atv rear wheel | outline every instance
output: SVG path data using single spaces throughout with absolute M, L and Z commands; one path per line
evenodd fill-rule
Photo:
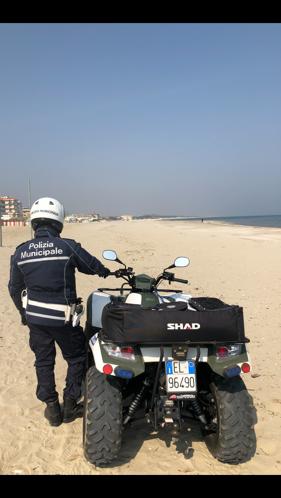
M 83 446 L 86 459 L 91 463 L 98 465 L 108 464 L 118 456 L 121 447 L 122 429 L 122 397 L 118 381 L 113 377 L 107 376 L 99 372 L 94 365 L 86 373 L 83 427 Z
M 245 462 L 249 460 L 254 456 L 256 448 L 256 438 L 254 429 L 254 425 L 257 421 L 256 416 L 256 412 L 252 400 L 241 377 L 238 376 L 231 379 L 224 379 L 220 377 L 215 377 L 210 385 L 210 389 L 213 399 L 213 413 L 212 428 L 209 433 L 205 433 L 205 440 L 208 447 L 215 458 L 224 463 L 237 464 Z

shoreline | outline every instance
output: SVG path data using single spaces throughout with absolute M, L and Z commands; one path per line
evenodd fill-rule
M 247 225 L 235 223 L 221 221 L 211 220 L 205 220 L 205 218 L 203 223 L 199 220 L 180 220 L 160 219 L 151 220 L 153 221 L 158 221 L 171 222 L 171 223 L 176 221 L 179 224 L 181 221 L 183 226 L 190 222 L 193 224 L 194 222 L 198 222 L 198 226 L 202 227 L 208 225 L 218 226 L 222 226 L 230 228 L 236 227 L 239 228 L 249 229 L 266 230 L 272 231 L 273 230 L 277 230 L 281 235 L 281 227 L 262 226 L 252 225 Z
M 197 219 L 189 218 L 191 219 L 185 218 L 154 218 L 155 221 L 174 221 L 179 222 L 181 221 L 186 223 L 187 222 L 192 222 L 192 223 L 196 222 L 202 225 L 210 223 L 214 225 L 239 226 L 238 227 L 260 228 L 272 228 L 281 230 L 281 226 L 256 225 L 247 224 L 241 223 L 237 223 L 221 219 L 220 221 L 219 219 L 203 218 L 203 222 L 202 223 L 202 218 L 195 218 Z

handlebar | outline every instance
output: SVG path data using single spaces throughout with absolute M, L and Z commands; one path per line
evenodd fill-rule
M 123 278 L 126 280 L 125 276 L 129 278 L 133 276 L 133 273 L 132 268 L 122 268 L 120 269 L 119 269 L 109 273 L 108 276 L 114 276 L 117 278 Z
M 178 278 L 173 278 L 173 282 L 178 282 L 186 284 L 188 283 L 188 280 L 186 280 Z
M 162 275 L 159 276 L 157 280 L 158 282 L 163 279 L 169 281 L 169 283 L 173 282 L 177 282 L 187 284 L 188 282 L 188 280 L 186 280 L 178 278 L 175 277 L 174 273 L 169 272 L 165 271 L 164 271 Z
M 110 276 L 114 276 L 117 278 L 122 278 L 122 276 L 127 282 L 131 283 L 129 282 L 130 278 L 134 275 L 132 268 L 122 268 L 107 274 Z M 162 279 L 167 280 L 171 283 L 172 282 L 177 282 L 185 284 L 189 283 L 188 282 L 188 280 L 177 278 L 175 277 L 173 273 L 167 272 L 165 272 L 159 276 L 156 281 L 156 287 L 158 284 Z M 128 281 L 124 277 L 129 277 Z

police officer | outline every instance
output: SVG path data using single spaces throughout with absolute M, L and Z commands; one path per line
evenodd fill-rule
M 20 313 L 23 325 L 28 325 L 30 332 L 30 346 L 35 355 L 35 365 L 38 383 L 36 393 L 38 399 L 47 404 L 44 413 L 51 426 L 57 426 L 64 422 L 69 422 L 82 415 L 83 407 L 78 401 L 81 396 L 81 388 L 86 366 L 86 345 L 82 327 L 73 324 L 73 318 L 77 304 L 77 299 L 75 281 L 75 269 L 83 273 L 107 277 L 110 272 L 101 262 L 82 248 L 80 244 L 71 239 L 60 238 L 60 234 L 63 228 L 64 216 L 64 208 L 60 202 L 52 198 L 45 197 L 37 200 L 32 206 L 30 216 L 32 227 L 35 232 L 35 238 L 19 245 L 11 259 L 10 281 L 8 286 L 11 297 Z M 54 368 L 56 352 L 55 343 L 58 344 L 68 365 L 66 380 L 63 396 L 64 400 L 62 413 L 55 384 Z

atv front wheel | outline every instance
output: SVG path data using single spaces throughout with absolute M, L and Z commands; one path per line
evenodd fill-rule
M 215 377 L 211 383 L 210 388 L 213 404 L 210 431 L 205 434 L 205 440 L 208 447 L 215 458 L 224 463 L 237 464 L 245 462 L 249 460 L 254 456 L 256 448 L 256 438 L 254 429 L 254 425 L 257 421 L 256 416 L 256 412 L 252 400 L 241 377 L 238 376 L 231 379 L 224 379 L 220 377 Z
M 118 457 L 121 446 L 122 430 L 122 397 L 119 385 L 117 379 L 103 374 L 98 371 L 94 365 L 87 371 L 85 385 L 84 415 L 83 422 L 83 446 L 86 459 L 91 463 L 98 465 L 107 464 Z

